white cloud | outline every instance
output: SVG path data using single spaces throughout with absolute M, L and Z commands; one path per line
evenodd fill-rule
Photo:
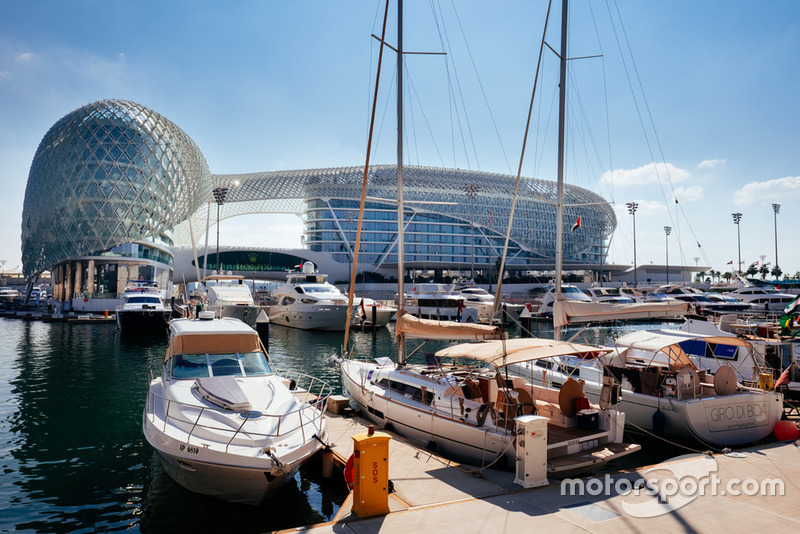
M 656 201 L 648 201 L 636 200 L 637 206 L 638 204 L 636 213 L 637 217 L 644 215 L 658 214 L 666 211 L 666 207 L 663 203 Z M 628 210 L 627 203 L 617 204 L 614 207 L 617 217 L 630 217 L 630 214 Z
M 738 205 L 743 205 L 761 202 L 771 202 L 782 199 L 785 200 L 796 198 L 800 198 L 800 176 L 782 178 L 760 182 L 750 182 L 734 193 L 734 203 Z
M 24 53 L 17 54 L 16 59 L 20 61 L 31 61 L 35 58 L 35 54 L 31 52 L 24 52 Z
M 665 180 L 669 177 L 672 183 L 681 182 L 685 181 L 690 178 L 690 173 L 669 163 L 653 163 L 634 169 L 620 169 L 604 173 L 601 178 L 601 182 L 606 183 L 611 183 L 616 186 L 637 186 L 652 183 L 657 183 L 661 180 Z
M 690 202 L 699 200 L 703 198 L 704 190 L 702 186 L 693 185 L 686 188 L 680 187 L 675 188 L 675 195 L 679 201 L 688 201 Z
M 705 160 L 700 162 L 697 166 L 698 169 L 713 168 L 722 165 L 726 163 L 726 159 L 711 159 L 709 160 Z

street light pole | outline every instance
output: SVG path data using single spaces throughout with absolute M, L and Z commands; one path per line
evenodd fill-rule
M 630 214 L 633 216 L 633 241 L 634 263 L 634 287 L 638 289 L 638 275 L 637 271 L 636 250 L 636 233 L 635 214 L 638 207 L 638 203 L 634 202 L 627 202 L 626 205 Z
M 741 273 L 741 253 L 740 230 L 740 222 L 742 217 L 742 213 L 737 212 L 732 214 L 733 221 L 737 226 L 737 237 L 738 259 L 738 272 Z
M 228 187 L 217 187 L 212 190 L 217 206 L 217 221 L 216 244 L 216 265 L 218 274 L 222 274 L 219 247 L 219 237 L 220 215 L 220 207 L 224 204 L 228 191 Z
M 779 268 L 778 255 L 778 251 L 777 228 L 777 215 L 780 210 L 781 205 L 773 202 L 772 206 L 774 213 L 774 219 L 775 251 L 775 268 Z
M 668 249 L 668 238 L 671 232 L 672 228 L 669 226 L 664 226 L 665 236 L 666 263 L 666 283 L 669 284 L 669 270 Z

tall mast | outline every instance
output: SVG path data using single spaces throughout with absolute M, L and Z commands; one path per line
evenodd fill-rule
M 554 310 L 558 307 L 560 312 L 560 305 L 556 305 L 562 300 L 561 281 L 563 265 L 563 224 L 564 208 L 563 204 L 564 188 L 565 131 L 565 112 L 566 90 L 567 34 L 568 0 L 563 0 L 562 5 L 561 38 L 560 66 L 559 103 L 558 132 L 557 192 L 557 212 L 556 217 L 557 235 L 556 250 Z M 561 334 L 561 325 L 554 327 L 554 340 L 560 340 Z
M 404 215 L 403 192 L 403 0 L 398 0 L 397 51 L 397 188 L 398 230 L 397 253 L 398 283 L 398 313 L 404 309 Z M 403 365 L 405 357 L 405 338 L 401 335 L 397 340 L 397 348 L 398 352 L 397 363 Z

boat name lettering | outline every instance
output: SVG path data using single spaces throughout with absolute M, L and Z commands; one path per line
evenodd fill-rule
M 711 419 L 716 422 L 725 421 L 731 421 L 744 418 L 760 417 L 766 413 L 766 408 L 763 402 L 762 403 L 749 404 L 712 408 L 710 412 Z

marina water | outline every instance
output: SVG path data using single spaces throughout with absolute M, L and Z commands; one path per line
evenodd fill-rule
M 0 470 L 0 532 L 94 532 L 98 531 L 187 532 L 263 532 L 332 520 L 348 493 L 339 476 L 329 480 L 322 479 L 319 462 L 310 462 L 272 499 L 259 507 L 231 504 L 188 492 L 167 476 L 141 431 L 142 413 L 150 375 L 160 375 L 168 336 L 121 338 L 113 323 L 85 324 L 44 323 L 0 318 Z M 335 358 L 341 353 L 342 333 L 311 332 L 274 326 L 270 327 L 269 354 L 279 369 L 302 371 L 330 382 L 338 394 L 341 388 Z M 382 329 L 372 333 L 355 331 L 352 336 L 354 350 L 369 357 L 395 356 L 393 329 Z M 603 344 L 609 335 L 609 329 L 589 329 L 577 341 Z M 641 466 L 685 452 L 660 448 L 656 456 L 630 458 Z M 544 327 L 534 335 L 552 338 L 552 328 Z M 440 343 L 423 349 L 430 352 L 444 346 Z M 644 328 L 640 324 L 620 329 Z

